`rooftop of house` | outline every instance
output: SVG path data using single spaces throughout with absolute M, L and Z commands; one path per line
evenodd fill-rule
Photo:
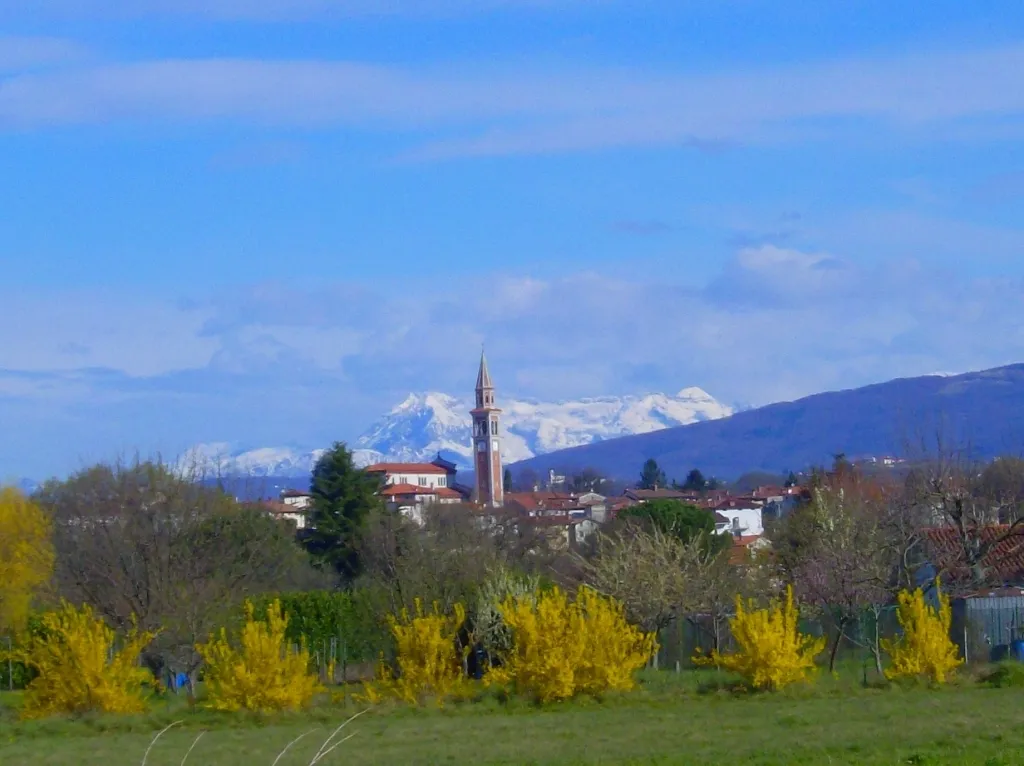
M 379 494 L 384 497 L 413 496 L 424 496 L 428 495 L 443 498 L 448 498 L 453 499 L 463 497 L 460 493 L 453 489 L 445 487 L 429 487 L 402 483 L 390 485 L 381 490 Z
M 691 496 L 682 490 L 667 488 L 656 488 L 654 489 L 627 489 L 624 495 L 640 500 L 667 499 L 677 499 L 682 500 L 687 499 Z
M 284 514 L 303 515 L 306 513 L 306 509 L 300 508 L 294 505 L 288 504 L 275 500 L 263 500 L 244 504 L 251 507 L 256 507 L 271 513 L 278 515 Z
M 1011 529 L 1008 525 L 993 525 L 981 529 L 977 536 L 983 546 L 992 545 L 980 562 L 987 573 L 983 580 L 989 585 L 1004 584 L 1024 584 L 1024 528 Z M 932 563 L 943 572 L 943 577 L 948 581 L 954 582 L 971 580 L 975 575 L 968 567 L 963 551 L 963 546 L 958 530 L 950 526 L 927 529 L 927 537 Z
M 756 509 L 761 507 L 761 502 L 749 496 L 733 496 L 720 500 L 714 507 L 715 511 L 722 510 L 749 510 Z
M 573 508 L 581 507 L 578 497 L 571 493 L 548 491 L 537 491 L 535 492 L 511 492 L 505 494 L 504 499 L 507 505 L 515 506 L 527 511 L 542 509 L 553 509 L 566 510 Z
M 445 475 L 450 472 L 443 467 L 433 463 L 414 463 L 384 462 L 368 466 L 365 471 L 369 473 L 402 474 L 425 474 Z

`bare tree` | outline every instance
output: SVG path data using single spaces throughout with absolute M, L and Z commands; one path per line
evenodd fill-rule
M 683 615 L 700 610 L 708 583 L 708 574 L 714 559 L 698 537 L 686 542 L 655 527 L 635 523 L 625 525 L 613 534 L 599 536 L 594 557 L 578 557 L 583 581 L 598 591 L 615 598 L 622 603 L 630 620 L 648 631 L 659 631 Z
M 968 590 L 992 581 L 1003 562 L 1020 553 L 1024 544 L 1024 461 L 1012 457 L 1000 458 L 986 465 L 970 457 L 970 450 L 949 448 L 937 436 L 935 452 L 908 476 L 904 502 L 915 510 L 917 518 L 937 530 L 926 536 L 929 556 L 937 577 L 949 575 L 949 584 Z
M 783 522 L 774 539 L 779 566 L 802 602 L 814 608 L 820 615 L 834 623 L 834 633 L 830 641 L 829 668 L 833 669 L 840 644 L 844 638 L 860 641 L 871 650 L 879 667 L 881 662 L 877 625 L 883 608 L 892 601 L 897 569 L 896 551 L 884 522 L 888 499 L 885 489 L 860 477 L 847 474 L 832 479 L 812 490 L 812 502 Z M 850 631 L 868 612 L 875 617 L 872 640 L 863 640 L 858 633 Z
M 294 540 L 294 531 L 255 507 L 238 506 L 232 498 L 162 464 L 137 462 L 127 465 L 97 465 L 60 482 L 49 482 L 39 493 L 39 502 L 52 515 L 57 562 L 55 576 L 59 593 L 73 603 L 88 603 L 114 626 L 122 629 L 134 623 L 159 635 L 143 655 L 148 665 L 158 675 L 167 670 L 194 672 L 200 660 L 193 647 L 222 625 L 245 597 L 322 581 Z

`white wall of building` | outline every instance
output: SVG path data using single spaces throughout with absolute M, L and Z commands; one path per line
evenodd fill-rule
M 760 535 L 764 533 L 762 514 L 762 510 L 759 506 L 754 508 L 717 510 L 716 513 L 729 519 L 730 525 L 719 528 L 715 530 L 722 533 L 739 533 L 743 535 Z
M 430 488 L 448 487 L 448 478 L 446 474 L 434 473 L 385 473 L 385 484 L 408 484 Z

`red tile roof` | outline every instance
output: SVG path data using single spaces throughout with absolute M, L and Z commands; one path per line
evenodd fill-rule
M 627 489 L 625 495 L 641 500 L 664 499 L 675 499 L 684 500 L 690 497 L 687 493 L 680 490 L 661 488 L 657 489 Z
M 372 473 L 402 474 L 406 473 L 411 474 L 428 474 L 445 475 L 449 472 L 440 466 L 430 463 L 379 463 L 367 467 L 364 471 Z
M 434 494 L 435 490 L 429 487 L 415 485 L 403 483 L 404 484 L 391 484 L 379 491 L 382 496 L 389 497 L 403 495 L 425 495 Z
M 539 509 L 565 509 L 581 507 L 577 497 L 569 493 L 565 493 L 549 491 L 539 491 L 535 492 L 521 492 L 505 493 L 505 504 L 516 505 L 528 511 Z
M 748 547 L 754 543 L 761 539 L 761 535 L 743 535 L 741 536 L 734 536 L 732 542 L 734 546 L 744 547 Z
M 300 514 L 305 515 L 306 510 L 296 506 L 273 500 L 263 500 L 248 505 L 260 508 L 274 514 Z
M 754 498 L 747 496 L 742 497 L 730 497 L 722 500 L 714 506 L 716 510 L 752 509 L 761 507 L 760 502 L 755 502 Z
M 462 494 L 455 490 L 447 487 L 432 487 L 404 483 L 388 485 L 380 491 L 380 496 L 389 497 L 415 495 L 431 495 L 439 498 L 454 499 L 462 499 Z
M 779 486 L 772 486 L 758 486 L 751 494 L 751 496 L 756 499 L 766 499 L 770 497 L 783 497 L 791 493 L 786 488 Z
M 982 559 L 981 565 L 987 572 L 988 583 L 1021 582 L 1024 578 L 1024 528 L 1019 527 L 1011 534 L 1000 540 L 1009 530 L 1009 525 L 993 525 L 982 529 L 977 535 L 983 546 L 998 540 Z M 926 530 L 932 563 L 943 571 L 946 579 L 951 581 L 968 580 L 972 575 L 966 564 L 958 531 L 951 526 Z

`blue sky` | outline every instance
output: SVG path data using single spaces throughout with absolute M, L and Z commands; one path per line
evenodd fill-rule
M 1024 360 L 1024 8 L 1013 2 L 884 3 L 879 1 L 625 0 L 0 0 L 0 269 L 6 304 L 0 322 L 0 477 L 45 476 L 131 452 L 175 454 L 198 442 L 316 447 L 357 433 L 412 389 L 467 393 L 484 340 L 501 393 L 542 399 L 671 390 L 697 384 L 723 401 L 758 404 L 908 375 L 964 371 Z

